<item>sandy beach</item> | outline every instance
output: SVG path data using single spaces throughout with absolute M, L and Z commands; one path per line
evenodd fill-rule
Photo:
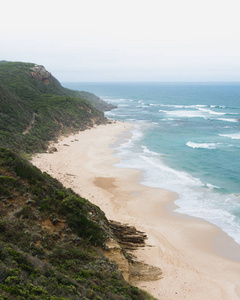
M 137 250 L 135 254 L 139 260 L 151 265 L 160 267 L 163 273 L 161 279 L 152 281 L 133 282 L 139 287 L 147 291 L 160 300 L 185 299 L 192 300 L 240 299 L 240 246 L 218 228 L 202 220 L 178 214 L 173 211 L 176 194 L 165 190 L 144 186 L 139 183 L 141 172 L 137 170 L 119 168 L 114 166 L 120 159 L 112 155 L 115 149 L 111 146 L 123 136 L 127 137 L 131 135 L 132 124 L 118 122 L 111 124 L 103 125 L 66 137 L 61 138 L 58 143 L 51 145 L 57 148 L 56 152 L 39 154 L 33 157 L 32 163 L 59 180 L 67 187 L 71 187 L 73 190 L 100 207 L 105 213 L 108 219 L 130 224 L 135 226 L 139 230 L 146 232 L 147 236 L 146 247 Z

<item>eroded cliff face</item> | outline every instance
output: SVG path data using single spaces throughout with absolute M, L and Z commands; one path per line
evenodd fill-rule
M 145 241 L 147 239 L 147 235 L 145 233 L 138 230 L 133 226 L 127 224 L 123 224 L 109 219 L 108 224 L 110 228 L 113 232 L 115 237 L 114 239 L 109 239 L 106 243 L 106 249 L 104 252 L 105 256 L 110 260 L 116 263 L 124 278 L 127 281 L 134 284 L 139 281 L 151 281 L 158 280 L 162 278 L 162 272 L 160 268 L 150 265 L 138 260 L 133 251 L 146 246 Z
M 32 68 L 31 68 L 33 72 L 31 72 L 31 76 L 35 79 L 42 82 L 46 85 L 50 85 L 48 84 L 52 83 L 52 77 L 51 73 L 46 70 L 44 66 L 38 65 L 36 65 Z

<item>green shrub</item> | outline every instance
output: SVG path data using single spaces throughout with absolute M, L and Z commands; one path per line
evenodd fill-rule
M 38 181 L 43 180 L 43 177 L 39 169 L 38 169 L 32 165 L 25 163 L 22 161 L 18 161 L 15 166 L 15 171 L 16 173 L 19 177 L 28 179 L 32 185 Z
M 85 129 L 93 125 L 92 119 L 98 124 L 106 122 L 103 112 L 99 110 L 109 107 L 109 105 L 94 95 L 89 93 L 88 94 L 63 88 L 55 78 L 51 76 L 50 84 L 46 85 L 41 81 L 34 79 L 31 75 L 34 64 L 6 62 L 0 64 L 0 109 L 1 113 L 0 124 L 0 145 L 22 153 L 31 153 L 39 151 L 46 150 L 49 141 L 56 138 L 59 134 L 67 132 Z M 31 123 L 30 129 L 26 134 L 26 130 Z
M 17 217 L 20 217 L 31 220 L 37 219 L 36 218 L 32 209 L 30 206 L 24 206 L 24 207 L 14 215 Z

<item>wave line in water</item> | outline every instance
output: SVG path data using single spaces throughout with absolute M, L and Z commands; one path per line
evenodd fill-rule
M 200 111 L 215 115 L 224 115 L 227 113 L 221 112 L 216 112 L 212 110 L 208 109 L 200 108 L 197 109 L 200 110 Z
M 216 120 L 227 122 L 235 122 L 233 123 L 238 122 L 240 122 L 236 119 L 230 118 L 229 119 L 227 118 L 217 118 Z
M 239 84 L 226 85 L 222 84 L 178 85 L 172 84 L 116 84 L 112 83 L 92 85 L 95 89 L 89 90 L 99 96 L 104 95 L 105 100 L 118 104 L 117 108 L 105 115 L 121 120 L 134 122 L 138 127 L 128 143 L 122 147 L 120 155 L 122 159 L 119 166 L 143 170 L 144 179 L 141 184 L 158 187 L 176 192 L 180 196 L 176 203 L 179 207 L 179 212 L 205 219 L 218 226 L 240 243 L 240 196 L 235 193 L 240 194 L 240 169 L 237 165 L 240 146 L 239 142 L 240 108 L 239 102 L 240 88 Z M 79 90 L 85 90 L 82 86 Z
M 187 146 L 192 148 L 196 148 L 211 149 L 216 149 L 216 144 L 214 143 L 195 143 L 190 141 L 186 143 Z
M 218 186 L 208 183 L 206 183 L 184 171 L 180 171 L 172 168 L 165 164 L 163 154 L 150 150 L 147 146 L 143 145 L 144 135 L 142 129 L 145 127 L 139 126 L 133 130 L 132 138 L 118 148 L 119 156 L 123 159 L 115 166 L 127 168 L 136 168 L 143 171 L 143 179 L 140 184 L 152 187 L 166 189 L 177 193 L 180 197 L 174 202 L 178 207 L 176 211 L 182 214 L 186 214 L 195 217 L 202 218 L 221 228 L 238 243 L 240 243 L 240 223 L 238 213 L 240 210 L 240 196 L 237 194 L 226 194 L 222 193 L 222 189 Z M 197 143 L 189 142 L 191 146 L 204 147 L 207 149 L 218 145 L 214 143 Z
M 226 137 L 233 139 L 240 139 L 240 133 L 234 133 L 232 134 L 219 134 L 219 136 Z

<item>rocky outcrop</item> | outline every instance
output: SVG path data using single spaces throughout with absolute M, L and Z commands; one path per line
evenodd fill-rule
M 32 68 L 31 68 L 33 72 L 31 72 L 31 74 L 32 78 L 33 78 L 44 83 L 46 85 L 47 85 L 53 82 L 52 81 L 51 79 L 52 77 L 51 73 L 46 70 L 44 66 L 38 65 L 36 65 Z
M 123 224 L 117 221 L 109 220 L 108 223 L 109 226 L 113 232 L 116 240 L 112 239 L 106 243 L 106 248 L 105 255 L 111 260 L 116 262 L 125 280 L 134 283 L 137 281 L 151 281 L 160 279 L 162 277 L 162 273 L 161 268 L 150 265 L 138 260 L 132 252 L 140 247 L 145 247 L 145 240 L 147 239 L 147 235 L 145 233 L 138 230 L 133 226 L 129 226 L 128 224 Z
M 109 220 L 109 226 L 112 230 L 117 239 L 118 243 L 126 250 L 135 250 L 139 247 L 144 247 L 145 245 L 145 239 L 147 239 L 147 235 L 143 232 L 137 230 L 134 226 L 130 226 L 126 224 L 121 224 L 120 222 L 112 221 L 114 220 Z
M 162 278 L 162 273 L 161 268 L 150 265 L 143 263 L 145 262 L 140 262 L 136 260 L 133 260 L 129 266 L 129 271 L 131 275 L 131 283 L 133 283 L 133 284 L 138 281 L 151 281 L 158 280 Z

